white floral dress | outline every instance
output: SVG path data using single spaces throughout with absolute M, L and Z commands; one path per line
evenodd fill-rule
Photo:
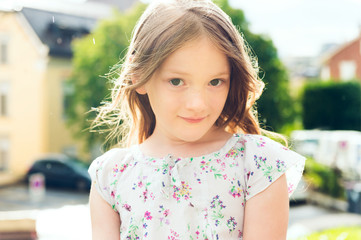
M 145 156 L 140 150 L 138 145 L 124 149 L 113 149 L 94 160 L 89 169 L 90 174 L 100 195 L 106 200 L 119 215 L 121 220 L 120 235 L 121 239 L 229 239 L 242 239 L 244 211 L 246 202 L 251 198 L 265 189 L 286 172 L 289 195 L 293 192 L 302 174 L 305 158 L 286 148 L 280 144 L 264 136 L 256 135 L 234 134 L 220 150 L 200 157 L 179 158 L 169 155 L 163 158 L 156 158 Z

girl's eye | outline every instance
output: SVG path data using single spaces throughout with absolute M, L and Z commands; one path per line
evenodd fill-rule
M 218 79 L 214 79 L 210 81 L 210 85 L 213 86 L 219 86 L 222 82 L 222 80 Z
M 175 79 L 171 79 L 169 82 L 174 86 L 180 86 L 184 84 L 183 81 L 183 80 L 177 78 Z

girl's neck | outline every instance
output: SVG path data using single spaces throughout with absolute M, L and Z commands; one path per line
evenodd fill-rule
M 196 141 L 190 142 L 182 141 L 178 139 L 172 139 L 156 131 L 147 139 L 140 145 L 140 149 L 145 155 L 155 157 L 163 157 L 169 154 L 171 154 L 177 157 L 192 157 L 201 156 L 218 150 L 222 148 L 231 137 L 233 135 L 220 128 L 214 127 L 207 132 L 204 136 Z

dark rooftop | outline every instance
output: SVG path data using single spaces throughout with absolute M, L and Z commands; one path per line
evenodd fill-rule
M 71 41 L 75 38 L 79 38 L 90 33 L 95 26 L 98 19 L 92 18 L 84 17 L 67 14 L 36 9 L 30 8 L 23 8 L 21 12 L 27 20 L 33 29 L 43 43 L 49 47 L 49 55 L 53 56 L 70 58 L 72 56 Z
M 99 2 L 104 4 L 108 4 L 108 5 L 116 7 L 120 10 L 122 10 L 130 8 L 136 1 L 137 0 L 86 0 L 89 2 Z

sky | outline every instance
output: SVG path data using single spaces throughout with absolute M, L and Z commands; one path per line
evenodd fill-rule
M 319 55 L 324 44 L 332 43 L 343 44 L 354 39 L 360 34 L 361 28 L 361 0 L 228 0 L 232 7 L 243 9 L 246 18 L 250 24 L 250 28 L 253 33 L 264 34 L 272 39 L 281 57 L 311 57 Z M 147 2 L 152 0 L 141 0 Z
M 361 0 L 229 0 L 232 6 L 242 9 L 244 11 L 246 18 L 249 22 L 251 31 L 255 33 L 266 34 L 272 39 L 281 57 L 298 56 L 317 56 L 320 52 L 324 44 L 330 43 L 343 44 L 356 38 L 361 33 Z
M 254 33 L 266 35 L 272 39 L 281 57 L 302 57 L 317 56 L 320 52 L 324 44 L 332 43 L 343 44 L 356 38 L 361 33 L 361 0 L 228 0 L 233 7 L 242 9 L 250 25 L 250 29 Z M 42 0 L 0 0 L 0 4 L 6 2 L 13 2 L 17 1 L 28 2 L 39 2 Z M 57 0 L 64 2 L 83 2 L 86 0 Z M 55 0 L 41 2 L 55 5 Z M 141 0 L 144 2 L 148 2 L 152 0 Z

